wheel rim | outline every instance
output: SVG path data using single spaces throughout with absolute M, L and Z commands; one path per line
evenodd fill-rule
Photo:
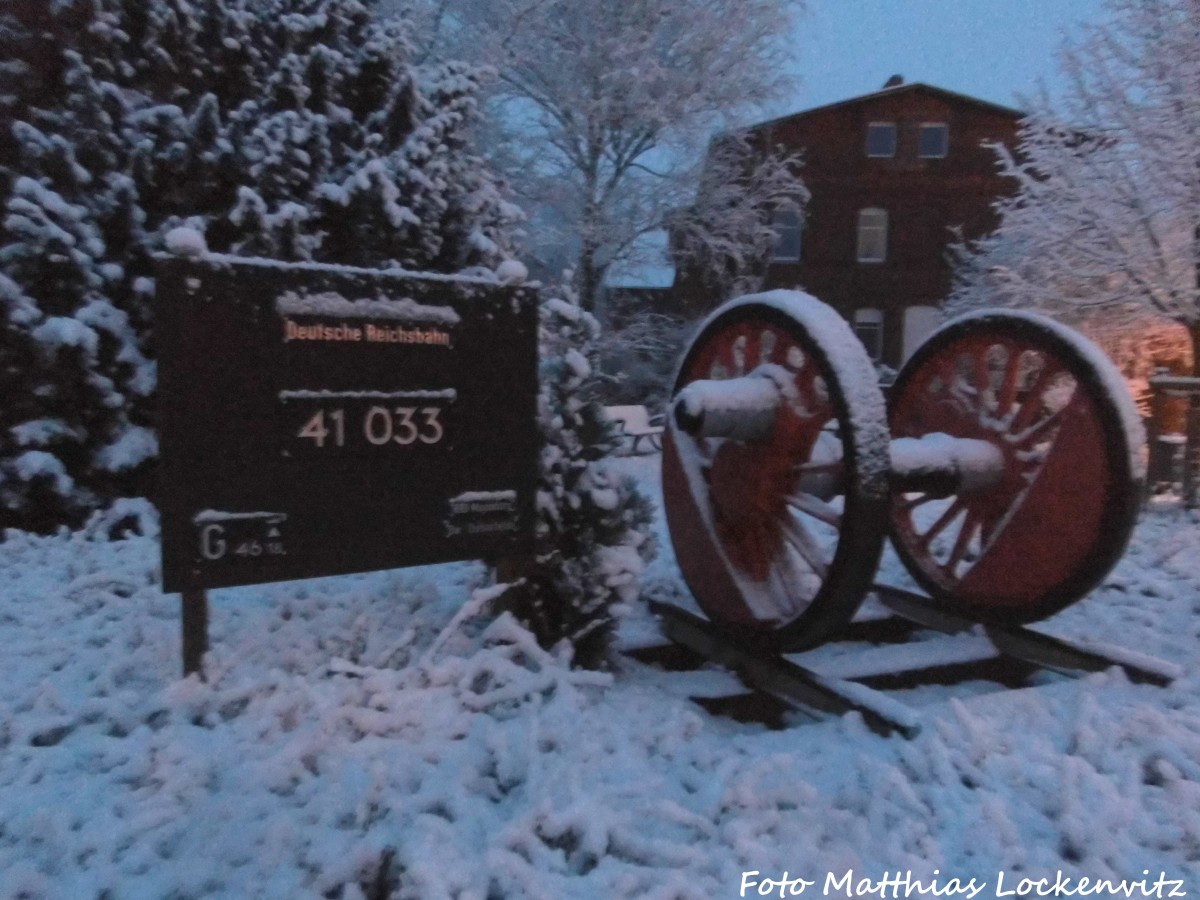
M 896 380 L 888 412 L 893 438 L 939 433 L 988 441 L 999 450 L 1005 466 L 997 483 L 989 489 L 939 498 L 922 492 L 894 493 L 891 503 L 892 542 L 914 578 L 936 598 L 985 621 L 1020 622 L 1042 618 L 1078 600 L 1102 579 L 1123 551 L 1136 516 L 1138 489 L 1130 458 L 1126 419 L 1112 387 L 1120 381 L 1102 370 L 1107 363 L 1082 338 L 1041 317 L 992 314 L 951 323 L 915 355 Z
M 664 440 L 663 485 L 667 519 L 679 566 L 699 605 L 714 621 L 795 647 L 811 645 L 849 618 L 868 587 L 882 545 L 884 476 L 859 464 L 864 438 L 851 422 L 838 367 L 797 318 L 768 305 L 744 303 L 710 320 L 690 348 L 676 381 L 674 394 L 694 380 L 740 377 L 765 364 L 783 367 L 791 380 L 771 434 L 766 440 L 745 442 L 719 438 L 692 439 L 669 421 Z M 879 442 L 887 440 L 879 401 Z M 820 304 L 821 314 L 837 315 Z

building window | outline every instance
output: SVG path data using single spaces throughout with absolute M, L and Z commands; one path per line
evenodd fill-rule
M 947 156 L 948 150 L 948 126 L 944 123 L 923 123 L 920 127 L 919 136 L 918 153 L 921 158 L 943 158 Z
M 772 225 L 777 236 L 772 260 L 785 262 L 790 261 L 800 261 L 802 232 L 802 218 L 799 210 L 793 207 L 786 207 L 776 211 L 773 218 Z
M 896 133 L 896 124 L 892 122 L 873 122 L 868 124 L 866 152 L 868 157 L 895 157 L 897 140 Z
M 853 325 L 854 332 L 865 348 L 873 361 L 877 361 L 882 357 L 883 341 L 883 313 L 880 309 L 866 308 L 857 310 L 854 314 Z
M 903 316 L 902 347 L 902 355 L 901 362 L 905 362 L 940 326 L 942 317 L 941 311 L 937 307 L 925 305 L 914 305 L 905 308 Z
M 868 208 L 859 211 L 857 238 L 857 258 L 858 262 L 877 263 L 884 262 L 886 257 L 888 230 L 888 212 L 882 209 Z

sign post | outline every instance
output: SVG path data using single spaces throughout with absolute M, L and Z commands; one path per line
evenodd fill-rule
M 205 589 L 528 552 L 532 540 L 538 444 L 536 422 L 537 304 L 532 290 L 487 280 L 209 255 L 198 259 L 167 258 L 160 263 L 156 314 L 159 361 L 163 590 L 183 593 L 185 672 L 197 671 L 207 646 Z
M 204 679 L 203 659 L 208 650 L 208 604 L 206 591 L 200 590 L 184 590 L 181 595 L 181 621 L 183 672 L 185 678 L 194 673 Z

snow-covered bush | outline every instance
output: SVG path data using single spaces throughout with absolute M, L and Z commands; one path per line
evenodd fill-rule
M 146 493 L 156 451 L 153 404 L 155 369 L 152 341 L 153 253 L 165 249 L 165 235 L 182 225 L 202 234 L 211 250 L 301 260 L 452 272 L 477 264 L 493 266 L 506 255 L 506 227 L 517 215 L 467 144 L 483 71 L 457 63 L 415 68 L 403 21 L 377 22 L 361 0 L 62 0 L 8 5 L 0 13 L 0 441 L 0 525 L 40 529 L 78 522 L 116 496 Z
M 539 418 L 543 444 L 538 488 L 536 553 L 533 561 L 514 574 L 523 579 L 504 597 L 509 606 L 547 648 L 566 640 L 572 647 L 574 663 L 584 667 L 601 667 L 606 663 L 610 640 L 622 607 L 637 598 L 641 571 L 657 550 L 648 529 L 653 515 L 649 500 L 637 491 L 632 479 L 610 471 L 603 460 L 613 452 L 619 440 L 596 397 L 599 325 L 566 291 L 543 302 L 541 310 Z
M 654 413 L 665 408 L 681 351 L 695 325 L 676 316 L 640 310 L 605 328 L 600 340 L 600 356 L 605 379 L 604 398 L 610 404 L 643 404 Z

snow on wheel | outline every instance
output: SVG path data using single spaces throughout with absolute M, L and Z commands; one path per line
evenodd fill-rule
M 792 649 L 814 645 L 850 618 L 871 584 L 882 546 L 887 497 L 887 434 L 884 406 L 871 362 L 843 319 L 829 307 L 799 292 L 776 291 L 737 299 L 717 310 L 705 323 L 685 355 L 673 389 L 673 405 L 663 441 L 663 491 L 667 522 L 681 571 L 699 605 L 712 620 L 750 640 Z
M 942 436 L 971 439 L 992 447 L 992 471 L 949 490 L 927 489 L 893 475 L 890 536 L 899 555 L 916 581 L 944 605 L 988 623 L 1021 623 L 1045 618 L 1078 600 L 1099 583 L 1123 553 L 1135 522 L 1143 477 L 1141 422 L 1120 374 L 1102 352 L 1083 337 L 1045 317 L 1027 313 L 990 311 L 961 317 L 942 328 L 903 366 L 890 395 L 889 420 L 894 439 Z

